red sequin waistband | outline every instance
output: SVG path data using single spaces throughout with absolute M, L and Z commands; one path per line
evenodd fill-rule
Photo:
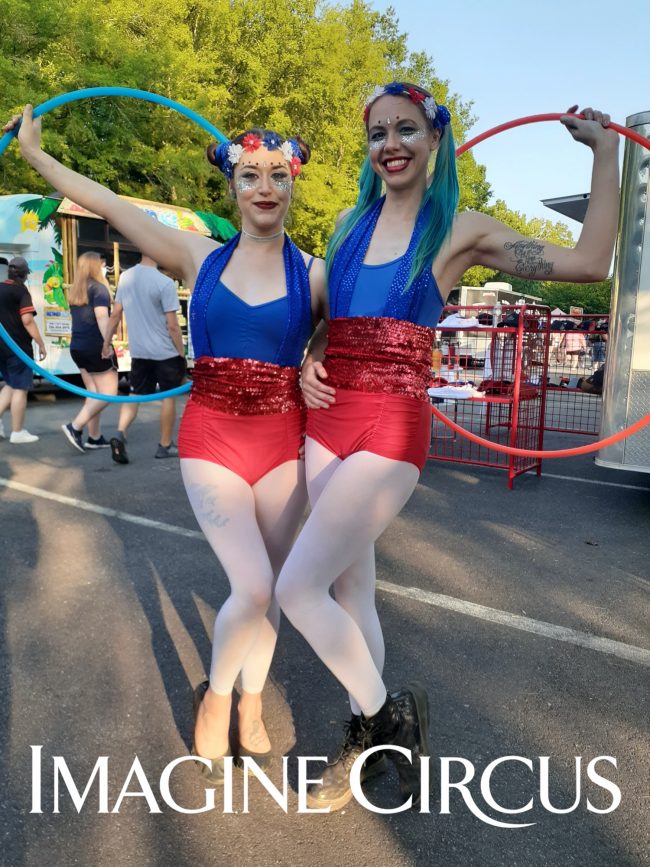
M 215 358 L 204 356 L 196 361 L 192 374 L 193 385 L 190 399 L 213 410 L 236 415 L 265 415 L 288 412 L 305 408 L 299 384 L 299 369 L 294 367 L 285 367 L 272 363 L 249 359 Z
M 433 340 L 433 331 L 429 328 L 406 321 L 382 317 L 344 317 L 331 320 L 329 324 L 328 341 L 324 364 L 328 374 L 327 385 L 340 388 L 363 391 L 399 394 L 422 400 L 426 400 L 426 389 L 431 378 L 431 355 Z

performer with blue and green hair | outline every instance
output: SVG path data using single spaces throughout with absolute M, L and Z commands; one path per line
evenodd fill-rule
M 302 384 L 307 404 L 306 471 L 312 511 L 283 568 L 276 587 L 277 597 L 287 616 L 349 693 L 352 713 L 340 753 L 309 791 L 309 806 L 339 810 L 353 797 L 348 776 L 354 760 L 368 747 L 390 745 L 406 748 L 411 758 L 393 749 L 387 753 L 397 766 L 402 794 L 417 805 L 420 795 L 420 755 L 427 755 L 428 702 L 425 688 L 414 683 L 389 696 L 383 679 L 384 641 L 375 606 L 374 542 L 410 498 L 426 460 L 430 441 L 431 413 L 427 395 L 434 330 L 448 294 L 467 269 L 477 264 L 528 278 L 586 282 L 606 278 L 614 245 L 618 208 L 617 134 L 606 129 L 610 117 L 586 108 L 581 119 L 570 113 L 561 119 L 573 137 L 595 152 L 591 199 L 582 234 L 575 248 L 567 249 L 524 237 L 483 213 L 457 213 L 459 194 L 450 112 L 422 88 L 402 81 L 375 88 L 364 111 L 369 152 L 362 168 L 356 205 L 341 216 L 326 254 L 330 314 L 324 362 L 316 347 L 303 367 Z M 361 779 L 385 769 L 385 756 L 379 751 L 366 760 Z

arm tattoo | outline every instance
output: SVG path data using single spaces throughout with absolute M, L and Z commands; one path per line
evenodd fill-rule
M 223 517 L 219 512 L 217 506 L 217 492 L 214 486 L 204 485 L 192 485 L 188 492 L 193 496 L 189 497 L 197 508 L 198 515 L 208 523 L 218 528 L 224 527 L 229 521 L 229 517 Z
M 539 274 L 546 275 L 550 275 L 553 269 L 553 262 L 548 261 L 543 258 L 544 245 L 533 240 L 529 241 L 506 242 L 503 248 L 507 251 L 512 251 L 512 259 L 514 262 L 514 275 L 524 274 L 532 278 Z

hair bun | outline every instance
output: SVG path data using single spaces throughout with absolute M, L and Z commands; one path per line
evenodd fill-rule
M 214 141 L 207 146 L 206 152 L 206 156 L 210 164 L 217 166 L 216 153 L 218 146 L 218 142 Z
M 301 137 L 296 135 L 292 137 L 298 146 L 300 150 L 301 154 L 301 161 L 304 165 L 308 162 L 311 156 L 311 148 Z

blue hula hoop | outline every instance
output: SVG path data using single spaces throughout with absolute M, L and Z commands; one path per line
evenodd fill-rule
M 59 95 L 34 108 L 33 117 L 36 118 L 69 103 L 85 99 L 103 97 L 127 97 L 157 104 L 170 108 L 191 120 L 222 143 L 228 141 L 227 137 L 202 116 L 182 104 L 161 95 L 132 88 L 112 87 L 97 87 L 78 90 Z M 156 401 L 188 392 L 191 388 L 190 382 L 176 388 L 150 395 L 132 395 L 128 396 L 108 395 L 92 392 L 67 382 L 43 368 L 17 345 L 0 322 L 0 336 L 13 352 L 36 373 L 59 387 L 82 397 L 88 397 L 113 403 L 140 403 Z M 10 143 L 18 135 L 18 127 L 4 134 L 0 140 L 0 157 L 4 153 Z
M 0 322 L 0 336 L 13 352 L 17 356 L 34 371 L 52 383 L 74 394 L 84 397 L 88 397 L 112 403 L 141 403 L 156 401 L 169 397 L 173 397 L 187 392 L 191 389 L 192 383 L 186 383 L 174 389 L 147 395 L 131 395 L 127 396 L 113 395 L 108 395 L 96 392 L 92 392 L 68 382 L 46 370 L 36 363 L 9 335 L 4 326 Z

